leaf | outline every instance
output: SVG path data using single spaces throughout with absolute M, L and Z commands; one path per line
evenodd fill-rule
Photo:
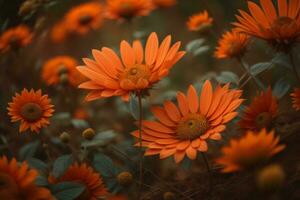
M 38 176 L 35 181 L 35 184 L 39 186 L 43 186 L 44 187 L 49 185 L 48 179 L 46 177 L 42 176 Z
M 111 142 L 117 135 L 113 130 L 108 130 L 106 131 L 100 132 L 96 134 L 94 138 L 90 141 L 83 141 L 81 145 L 86 148 L 98 146 L 104 146 Z
M 274 58 L 273 58 L 271 62 L 280 66 L 281 66 L 291 69 L 291 65 L 289 57 L 284 53 L 277 53 Z
M 206 39 L 201 38 L 200 39 L 196 39 L 189 42 L 186 46 L 186 50 L 187 52 L 191 52 L 191 53 L 198 49 L 204 44 L 205 40 Z
M 70 125 L 71 121 L 71 117 L 70 113 L 66 112 L 63 112 L 55 114 L 52 118 L 52 121 L 61 125 L 62 126 L 66 126 Z
M 271 69 L 274 65 L 272 62 L 263 62 L 255 64 L 250 67 L 250 71 L 253 76 L 255 76 L 267 70 Z
M 77 198 L 85 189 L 85 186 L 79 183 L 71 182 L 62 182 L 52 186 L 51 189 L 52 194 L 56 197 L 57 200 L 73 200 Z
M 290 87 L 291 87 L 289 83 L 283 79 L 279 79 L 275 84 L 275 86 L 273 88 L 273 94 L 279 99 L 281 98 L 289 91 Z
M 73 162 L 73 158 L 72 155 L 63 155 L 56 159 L 53 165 L 52 175 L 56 178 L 57 178 L 63 175 L 64 173 L 69 167 Z
M 220 75 L 216 77 L 216 79 L 219 83 L 223 84 L 228 83 L 233 83 L 237 85 L 238 85 L 239 81 L 239 77 L 234 73 L 229 71 L 222 71 Z
M 207 46 L 203 46 L 199 48 L 194 51 L 193 50 L 193 55 L 197 56 L 202 54 L 206 52 L 210 49 L 210 47 L 206 45 Z
M 78 129 L 84 129 L 89 127 L 89 124 L 84 120 L 76 119 L 72 119 L 71 122 L 74 127 Z
M 94 168 L 100 172 L 103 177 L 115 177 L 117 171 L 111 159 L 105 155 L 99 153 L 94 156 L 93 164 Z
M 134 118 L 136 120 L 138 120 L 139 116 L 139 109 L 137 97 L 135 97 L 132 95 L 131 94 L 129 105 L 129 110 L 131 114 Z
M 180 162 L 180 167 L 185 170 L 189 170 L 190 169 L 192 165 L 192 161 L 186 157 L 185 157 L 181 163 Z
M 20 149 L 19 154 L 19 159 L 22 161 L 27 159 L 31 157 L 33 157 L 37 150 L 40 145 L 40 142 L 38 141 L 33 141 L 35 142 L 31 142 L 25 145 Z
M 38 159 L 34 158 L 30 158 L 27 160 L 30 167 L 36 169 L 41 172 L 46 173 L 48 169 L 48 165 L 42 161 Z

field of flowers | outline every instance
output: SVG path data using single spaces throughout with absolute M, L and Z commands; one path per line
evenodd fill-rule
M 300 69 L 300 0 L 97 0 L 0 0 L 0 200 L 217 200 L 221 199 L 240 200 L 300 200 Z

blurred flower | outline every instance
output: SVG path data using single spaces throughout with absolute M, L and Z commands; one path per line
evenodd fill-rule
M 117 196 L 112 196 L 107 199 L 108 200 L 128 200 L 128 198 L 124 195 L 115 195 Z
M 69 133 L 65 132 L 61 133 L 59 137 L 60 141 L 64 143 L 68 143 L 70 141 L 71 137 Z
M 65 24 L 62 20 L 61 22 L 59 22 L 53 26 L 50 33 L 50 37 L 52 41 L 52 42 L 56 43 L 60 43 L 64 41 L 67 37 L 68 36 L 68 32 L 66 28 Z
M 153 3 L 155 7 L 159 7 L 164 8 L 173 6 L 178 2 L 175 0 L 152 0 Z
M 218 164 L 224 165 L 222 172 L 226 173 L 241 170 L 248 168 L 253 167 L 267 161 L 270 158 L 285 148 L 285 145 L 279 145 L 279 136 L 274 136 L 274 130 L 268 133 L 265 128 L 258 132 L 247 131 L 245 135 L 239 139 L 232 139 L 229 144 L 229 146 L 223 147 L 222 150 L 223 156 L 216 160 Z
M 133 177 L 131 173 L 126 171 L 122 172 L 117 175 L 117 180 L 120 185 L 125 186 L 129 186 L 133 181 Z
M 22 47 L 26 46 L 32 42 L 33 35 L 30 30 L 28 26 L 24 25 L 21 25 L 14 27 L 7 30 L 0 36 L 0 50 L 2 53 L 11 50 L 17 50 L 21 47 Z
M 137 16 L 147 16 L 154 8 L 153 4 L 152 4 L 151 0 L 106 0 L 106 16 L 111 19 L 125 19 L 129 20 Z
M 85 129 L 82 133 L 82 136 L 84 139 L 91 140 L 93 139 L 96 133 L 95 133 L 94 129 L 90 128 Z
M 74 113 L 73 116 L 74 119 L 78 119 L 85 120 L 89 118 L 90 117 L 88 111 L 86 109 L 82 108 L 77 108 Z
M 180 92 L 177 93 L 178 108 L 175 104 L 168 100 L 164 102 L 164 107 L 152 107 L 152 112 L 159 121 L 143 120 L 142 134 L 143 146 L 147 148 L 145 155 L 152 155 L 159 154 L 161 159 L 163 159 L 173 155 L 177 164 L 186 156 L 192 160 L 196 159 L 197 151 L 206 152 L 208 148 L 206 140 L 210 139 L 217 140 L 221 140 L 221 134 L 226 128 L 225 124 L 234 118 L 238 114 L 235 110 L 239 107 L 243 100 L 240 97 L 243 91 L 239 90 L 229 90 L 229 85 L 228 84 L 223 87 L 218 86 L 214 92 L 210 81 L 206 81 L 203 86 L 199 101 L 199 97 L 194 87 L 190 86 L 186 95 Z M 139 131 L 137 130 L 131 134 L 139 139 Z M 139 146 L 140 144 L 136 142 L 135 146 Z
M 249 42 L 249 38 L 247 35 L 233 31 L 229 32 L 229 31 L 222 35 L 222 38 L 218 41 L 218 46 L 216 49 L 215 53 L 215 57 L 220 59 L 225 58 L 230 58 L 243 56 L 246 50 L 246 48 Z
M 77 86 L 84 81 L 84 77 L 77 71 L 76 67 L 78 63 L 75 59 L 69 56 L 57 56 L 50 59 L 45 62 L 42 68 L 42 73 L 41 75 L 43 80 L 44 80 L 47 85 L 56 85 L 60 84 L 61 78 L 62 75 L 66 75 L 67 82 L 72 86 L 76 87 Z
M 241 118 L 241 119 L 238 123 L 242 129 L 256 130 L 257 131 L 263 128 L 271 129 L 273 125 L 273 121 L 274 119 L 277 115 L 278 109 L 278 105 L 276 97 L 272 95 L 272 91 L 269 87 L 268 90 L 259 94 L 253 99 L 251 103 L 245 110 Z
M 213 18 L 209 17 L 208 13 L 206 10 L 202 12 L 200 12 L 191 16 L 187 22 L 187 26 L 190 31 L 204 32 L 212 26 Z
M 293 108 L 298 111 L 299 109 L 300 111 L 300 88 L 295 88 L 293 93 L 291 93 L 291 95 L 293 103 Z
M 95 1 L 94 1 L 86 3 L 82 4 L 81 4 L 73 8 L 70 11 L 69 10 L 65 16 L 64 21 L 65 27 L 69 32 L 74 33 L 85 34 L 91 30 L 95 30 L 99 28 L 102 25 L 103 21 L 103 9 L 101 4 Z
M 134 41 L 132 46 L 127 42 L 123 40 L 120 45 L 120 49 L 122 62 L 117 54 L 112 49 L 104 47 L 100 51 L 94 49 L 92 52 L 95 61 L 87 58 L 83 59 L 86 66 L 80 66 L 76 68 L 85 76 L 91 80 L 81 84 L 79 87 L 87 90 L 93 90 L 87 95 L 86 100 L 89 101 L 101 98 L 105 98 L 113 96 L 122 96 L 123 100 L 129 100 L 129 96 L 130 92 L 140 92 L 149 89 L 164 77 L 168 75 L 169 71 L 177 61 L 181 59 L 185 52 L 179 50 L 181 42 L 177 42 L 170 48 L 171 40 L 171 35 L 167 36 L 159 46 L 158 38 L 156 33 L 152 33 L 148 38 L 145 49 L 145 55 L 144 50 L 140 41 Z
M 76 182 L 83 184 L 85 186 L 85 190 L 83 192 L 77 199 L 93 200 L 98 199 L 107 195 L 108 193 L 105 187 L 101 177 L 99 173 L 94 172 L 94 170 L 86 164 L 80 164 L 74 163 L 76 164 L 71 165 L 61 178 L 55 179 L 54 177 L 50 176 L 49 178 L 49 182 L 52 183 L 67 182 L 65 181 Z
M 8 113 L 11 117 L 11 121 L 14 122 L 21 121 L 19 132 L 23 132 L 30 128 L 30 130 L 38 133 L 41 128 L 49 125 L 49 119 L 54 111 L 53 106 L 50 102 L 51 101 L 48 97 L 48 95 L 42 95 L 41 90 L 35 92 L 32 88 L 29 92 L 27 89 L 23 89 L 20 95 L 17 92 L 15 97 L 13 97 L 13 101 L 8 104 Z
M 259 189 L 266 192 L 273 192 L 281 188 L 283 185 L 285 178 L 285 173 L 281 166 L 277 164 L 273 164 L 264 168 L 258 172 L 257 177 L 257 184 Z
M 14 157 L 10 162 L 5 155 L 0 158 L 0 180 L 1 184 L 0 193 L 0 199 L 7 200 L 15 200 L 19 199 L 26 200 L 54 200 L 50 192 L 46 188 L 38 187 L 35 183 L 38 174 L 37 170 L 29 169 L 27 163 L 24 162 L 19 165 Z
M 277 0 L 278 10 L 278 14 L 275 7 L 271 0 L 260 0 L 261 8 L 255 3 L 251 1 L 248 1 L 248 6 L 250 11 L 250 15 L 242 10 L 239 10 L 240 14 L 237 17 L 238 22 L 234 23 L 238 31 L 243 32 L 252 36 L 263 39 L 269 42 L 275 49 L 280 50 L 288 51 L 294 44 L 299 42 L 300 36 L 300 26 L 299 22 L 300 18 L 300 4 L 298 0 L 289 0 L 287 4 L 287 0 Z

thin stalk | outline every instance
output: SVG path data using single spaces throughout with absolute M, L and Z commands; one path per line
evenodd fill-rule
M 297 80 L 298 80 L 299 84 L 300 82 L 300 77 L 297 70 L 294 59 L 292 52 L 291 53 L 290 51 L 289 56 L 293 70 Z
M 209 177 L 209 183 L 208 194 L 208 198 L 206 199 L 210 199 L 210 197 L 212 189 L 213 182 L 212 181 L 212 172 L 210 168 L 208 160 L 205 154 L 206 153 L 201 152 L 201 154 L 206 165 L 207 170 Z
M 140 155 L 139 172 L 140 170 L 139 179 L 139 185 L 138 200 L 139 198 L 140 200 L 143 187 L 143 157 L 142 140 L 142 121 L 143 117 L 142 102 L 142 97 L 141 92 L 138 92 L 137 95 L 138 99 L 139 113 L 139 139 Z
M 265 87 L 261 81 L 251 73 L 249 68 L 247 64 L 246 64 L 242 58 L 243 57 L 238 57 L 237 59 L 241 66 L 244 68 L 251 79 L 253 79 L 259 89 L 260 88 L 261 90 L 265 90 Z
M 201 153 L 201 154 L 206 165 L 206 166 L 208 173 L 211 173 L 211 169 L 210 169 L 208 161 L 206 155 L 203 153 Z

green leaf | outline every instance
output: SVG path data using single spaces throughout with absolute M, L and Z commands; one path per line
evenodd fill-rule
M 203 46 L 199 48 L 194 51 L 193 50 L 193 55 L 197 56 L 202 54 L 206 52 L 210 49 L 210 47 L 206 45 L 207 46 Z
M 79 183 L 71 182 L 63 182 L 52 186 L 51 189 L 52 194 L 56 197 L 57 200 L 73 200 L 77 198 L 85 189 L 85 186 Z
M 239 77 L 234 73 L 229 71 L 222 71 L 220 75 L 216 77 L 216 79 L 219 83 L 223 84 L 228 83 L 233 83 L 237 85 L 238 85 L 239 81 Z
M 291 86 L 290 85 L 287 81 L 283 79 L 279 79 L 275 84 L 275 86 L 273 88 L 273 94 L 279 99 L 283 97 L 289 90 Z
M 84 120 L 76 119 L 72 119 L 71 122 L 74 127 L 78 129 L 84 129 L 89 127 L 89 124 Z
M 129 105 L 129 110 L 131 114 L 134 118 L 136 120 L 138 120 L 139 116 L 139 109 L 137 97 L 136 97 L 132 95 L 131 94 Z
M 196 39 L 189 42 L 186 46 L 186 51 L 189 52 L 193 53 L 194 51 L 198 49 L 204 44 L 205 40 L 206 39 L 201 38 L 200 39 Z
M 41 172 L 46 173 L 48 169 L 48 168 L 47 164 L 40 160 L 35 158 L 30 158 L 27 160 L 30 167 L 36 169 Z
M 53 168 L 52 173 L 55 178 L 57 178 L 63 175 L 64 173 L 69 167 L 73 162 L 73 158 L 72 155 L 64 155 L 56 159 L 53 165 Z
M 49 185 L 48 179 L 46 177 L 42 176 L 38 176 L 35 181 L 36 185 L 41 186 L 43 186 L 44 187 Z
M 291 65 L 290 60 L 287 54 L 283 53 L 277 53 L 274 58 L 273 58 L 271 62 L 277 65 L 285 67 L 290 69 L 292 68 Z
M 96 170 L 100 172 L 103 177 L 115 177 L 117 171 L 114 165 L 112 160 L 110 158 L 103 154 L 102 154 L 99 153 L 94 156 L 93 165 Z
M 33 157 L 37 150 L 40 145 L 40 141 L 33 141 L 35 142 L 31 142 L 25 145 L 20 149 L 19 154 L 19 158 L 21 161 L 26 160 L 31 157 Z
M 267 70 L 269 70 L 275 65 L 271 62 L 263 62 L 255 64 L 250 67 L 250 71 L 253 76 L 255 76 Z

